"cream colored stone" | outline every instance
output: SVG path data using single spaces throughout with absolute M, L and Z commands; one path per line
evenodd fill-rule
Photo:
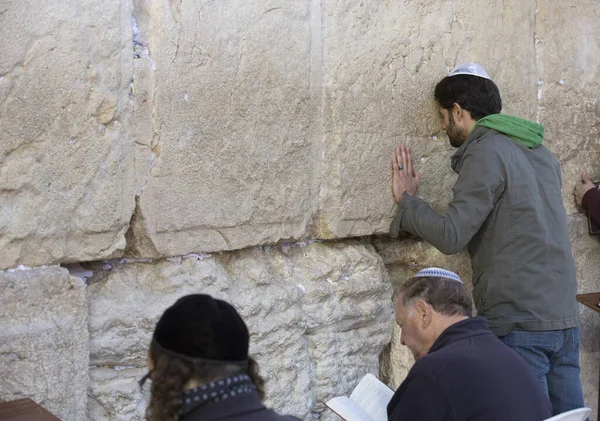
M 283 3 L 273 1 L 223 4 L 206 0 L 192 0 L 184 2 L 137 1 L 141 37 L 147 41 L 151 58 L 156 64 L 153 115 L 142 112 L 147 126 L 153 126 L 156 134 L 156 163 L 140 200 L 139 217 L 147 222 L 145 228 L 134 226 L 132 241 L 140 237 L 148 239 L 143 247 L 146 256 L 169 256 L 189 253 L 236 249 L 285 239 L 306 237 L 317 198 L 313 170 L 311 124 L 316 105 L 311 96 L 310 23 L 309 2 L 295 0 Z
M 391 152 L 396 145 L 403 142 L 412 148 L 416 159 L 416 169 L 422 173 L 420 194 L 439 211 L 444 210 L 451 197 L 451 190 L 455 177 L 450 167 L 450 156 L 454 152 L 443 133 L 433 95 L 434 85 L 455 66 L 468 61 L 480 62 L 499 86 L 504 99 L 505 111 L 527 118 L 535 118 L 536 98 L 535 53 L 532 41 L 535 29 L 535 3 L 516 0 L 495 2 L 465 0 L 450 2 L 421 1 L 377 2 L 346 0 L 324 3 L 324 53 L 324 125 L 322 205 L 317 233 L 324 237 L 340 237 L 387 232 L 393 213 L 393 200 L 391 194 Z
M 68 275 L 67 269 L 59 268 L 14 271 L 0 271 L 0 374 L 0 402 L 23 398 L 31 398 L 64 421 L 79 421 L 85 419 L 86 393 L 88 385 L 88 348 L 87 309 L 84 284 L 80 279 Z
M 96 367 L 90 369 L 89 377 L 90 377 L 89 397 L 87 401 L 87 416 L 89 421 L 143 421 L 149 398 L 149 385 L 145 385 L 143 391 L 137 382 L 145 375 L 147 370 L 139 368 L 104 368 Z
M 392 285 L 396 288 L 400 287 L 403 283 L 420 270 L 429 267 L 438 267 L 452 271 L 458 274 L 461 278 L 469 291 L 473 288 L 471 280 L 472 273 L 470 259 L 468 253 L 464 251 L 454 255 L 445 255 L 429 244 L 421 240 L 407 239 L 397 240 L 386 237 L 377 237 L 373 242 L 374 247 L 382 257 L 385 265 L 390 274 Z
M 381 355 L 380 361 L 381 365 L 380 370 L 381 378 L 391 389 L 396 390 L 404 380 L 414 364 L 415 360 L 409 348 L 401 344 L 401 328 L 394 324 L 391 341 L 384 349 Z
M 351 241 L 337 244 L 313 244 L 291 247 L 256 248 L 217 255 L 201 260 L 192 257 L 179 260 L 116 265 L 110 271 L 98 271 L 88 287 L 91 364 L 96 365 L 144 367 L 151 334 L 159 315 L 179 297 L 191 293 L 207 293 L 233 302 L 251 330 L 251 352 L 257 359 L 267 383 L 267 404 L 280 412 L 293 414 L 307 419 L 324 411 L 322 400 L 337 393 L 349 393 L 366 372 L 378 373 L 378 355 L 389 340 L 392 316 L 390 304 L 391 288 L 381 259 L 370 245 Z M 103 392 L 97 398 L 94 386 L 90 393 L 111 414 L 118 412 L 119 403 L 108 403 L 110 395 Z M 127 393 L 126 404 L 130 409 L 137 398 Z M 115 382 L 119 375 L 112 373 L 110 382 Z
M 556 155 L 562 167 L 563 181 L 563 195 L 568 214 L 577 212 L 573 196 L 574 185 L 581 180 L 580 173 L 583 169 L 595 180 L 600 181 L 600 104 L 598 97 L 600 85 L 600 9 L 596 1 L 590 0 L 559 2 L 545 0 L 538 2 L 539 12 L 536 19 L 536 43 L 539 73 L 539 117 L 546 130 L 546 144 Z
M 125 245 L 124 235 L 134 206 L 132 176 L 133 172 L 131 142 L 126 125 L 130 111 L 128 95 L 132 72 L 130 7 L 127 2 L 109 2 L 87 1 L 40 2 L 28 0 L 19 2 L 3 2 L 1 16 L 2 36 L 0 40 L 0 223 L 0 269 L 23 264 L 31 266 L 62 262 L 83 261 L 109 257 L 120 253 Z

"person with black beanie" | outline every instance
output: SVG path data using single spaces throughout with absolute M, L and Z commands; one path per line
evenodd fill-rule
M 258 365 L 254 359 L 248 355 L 249 345 L 249 333 L 246 325 L 234 307 L 224 301 L 202 294 L 193 294 L 181 298 L 164 312 L 157 324 L 150 344 L 148 360 L 149 371 L 140 382 L 142 386 L 147 379 L 151 380 L 151 398 L 145 415 L 149 421 L 214 421 L 226 418 L 231 421 L 298 421 L 295 417 L 279 415 L 262 404 L 264 396 L 264 381 L 259 374 Z

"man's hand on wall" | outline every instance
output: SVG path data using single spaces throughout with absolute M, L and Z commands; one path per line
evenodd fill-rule
M 392 167 L 393 171 L 392 184 L 392 191 L 396 202 L 399 203 L 401 200 L 404 192 L 411 195 L 417 194 L 420 177 L 420 174 L 414 169 L 412 161 L 412 154 L 409 148 L 403 145 L 399 145 L 395 150 L 392 157 Z
M 586 173 L 582 171 L 581 175 L 582 179 L 581 183 L 577 183 L 574 192 L 575 198 L 577 205 L 582 206 L 583 197 L 587 191 L 596 187 L 591 181 Z

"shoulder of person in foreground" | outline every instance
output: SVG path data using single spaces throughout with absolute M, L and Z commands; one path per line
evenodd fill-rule
M 448 393 L 438 380 L 424 373 L 414 373 L 412 371 L 401 385 L 388 406 L 389 416 L 389 420 L 396 421 L 407 421 L 420 419 L 434 421 L 453 421 L 455 418 L 451 400 Z

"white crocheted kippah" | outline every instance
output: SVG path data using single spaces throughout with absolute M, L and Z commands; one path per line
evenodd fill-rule
M 440 268 L 432 267 L 430 268 L 426 268 L 418 272 L 414 277 L 439 277 L 443 278 L 457 281 L 463 283 L 461 279 L 456 273 Z
M 465 75 L 475 76 L 490 80 L 492 80 L 488 74 L 482 66 L 476 63 L 470 62 L 462 64 L 449 73 L 448 76 Z

